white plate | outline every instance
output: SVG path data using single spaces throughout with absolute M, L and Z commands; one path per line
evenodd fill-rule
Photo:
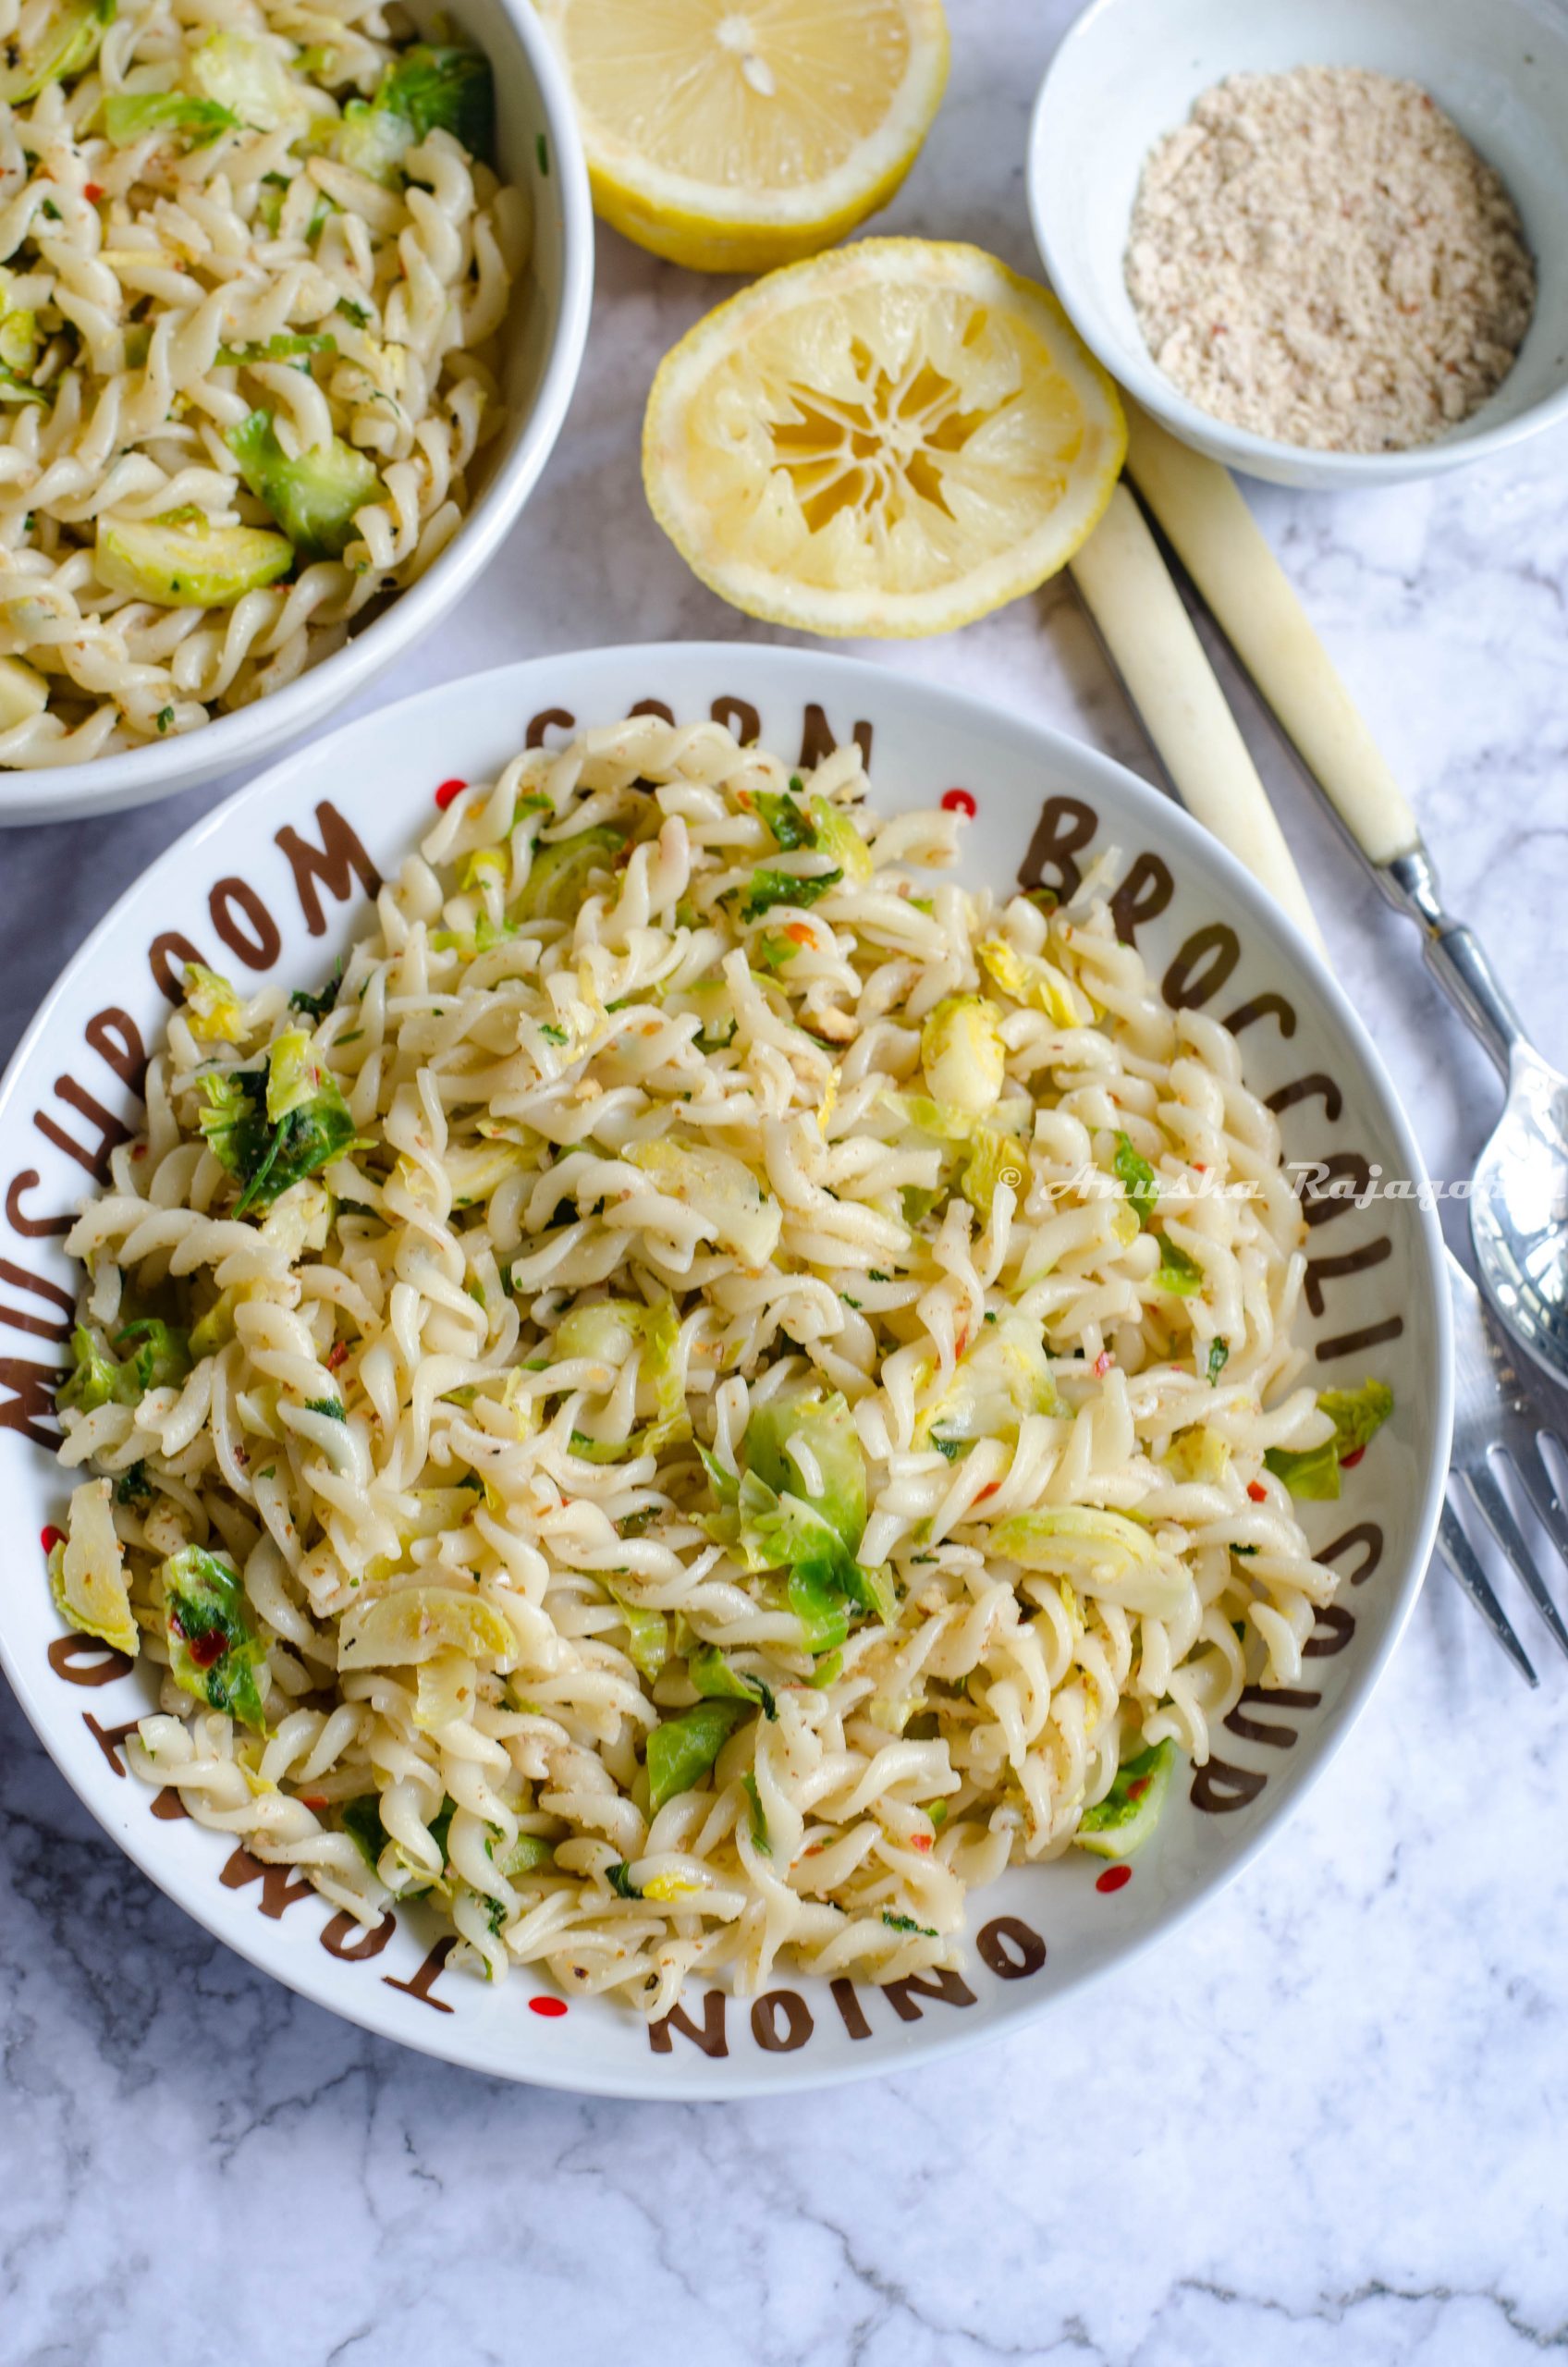
M 551 738 L 659 700 L 683 720 L 714 715 L 792 759 L 853 731 L 869 749 L 874 801 L 886 811 L 967 790 L 978 807 L 962 865 L 973 882 L 1060 881 L 1047 850 L 1119 848 L 1142 951 L 1165 987 L 1241 1024 L 1249 1082 L 1280 1101 L 1287 1154 L 1425 1182 L 1418 1149 L 1365 1029 L 1319 963 L 1239 866 L 1179 811 L 1110 761 L 1047 730 L 894 671 L 803 650 L 697 644 L 543 658 L 438 689 L 346 729 L 293 755 L 198 825 L 135 885 L 79 953 L 36 1018 L 0 1092 L 0 1494 L 12 1563 L 0 1602 L 0 1659 L 44 1745 L 93 1814 L 155 1883 L 221 1938 L 304 1995 L 403 2042 L 503 2076 L 608 2094 L 715 2097 L 825 2083 L 902 2067 L 1033 2014 L 1163 1932 L 1209 1896 L 1277 1830 L 1359 1715 L 1410 1612 L 1431 1546 L 1450 1441 L 1449 1335 L 1438 1224 L 1414 1202 L 1330 1201 L 1314 1231 L 1307 1341 L 1325 1385 L 1387 1377 L 1398 1411 L 1338 1503 L 1302 1507 L 1313 1543 L 1345 1568 L 1344 1592 L 1308 1647 L 1310 1679 L 1297 1692 L 1242 1703 L 1205 1774 L 1187 1776 L 1125 1887 L 1105 1894 L 1088 1857 L 1018 1870 L 974 1897 L 965 1973 L 925 1991 L 785 1981 L 756 2004 L 699 1992 L 662 2047 L 627 2009 L 597 1999 L 539 2014 L 529 1973 L 493 1987 L 438 1968 L 417 1908 L 367 1941 L 287 1869 L 259 1870 L 222 1834 L 158 1815 L 155 1797 L 122 1771 L 113 1737 L 153 1703 L 152 1676 L 64 1632 L 46 1585 L 41 1531 L 61 1517 L 68 1490 L 50 1453 L 20 1429 L 30 1384 L 43 1439 L 73 1277 L 51 1226 L 80 1199 L 102 1130 L 140 1112 L 124 1075 L 167 1014 L 152 966 L 195 956 L 239 977 L 317 987 L 368 914 L 358 872 L 392 874 L 428 823 L 443 779 L 487 778 L 533 734 Z

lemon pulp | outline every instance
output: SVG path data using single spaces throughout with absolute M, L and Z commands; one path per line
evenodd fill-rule
M 708 315 L 668 356 L 653 386 L 644 427 L 644 479 L 655 513 L 699 576 L 748 612 L 822 633 L 922 634 L 949 629 L 1035 585 L 1063 564 L 1096 523 L 1121 464 L 1125 431 L 1114 389 L 1047 292 L 971 247 L 906 239 L 873 239 L 772 275 Z

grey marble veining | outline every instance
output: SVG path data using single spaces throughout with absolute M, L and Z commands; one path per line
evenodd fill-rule
M 1547 1681 L 1528 1698 L 1454 1591 L 1438 1577 L 1364 1723 L 1279 1843 L 1193 1926 L 1014 2041 L 869 2089 L 726 2107 L 627 2106 L 517 2090 L 400 2053 L 294 1998 L 206 1937 L 112 1849 L 61 1782 L 0 1687 L 0 2360 L 6 2367 L 202 2367 L 214 2357 L 388 2367 L 636 2359 L 642 2367 L 960 2367 L 1012 2360 L 1085 2367 L 1506 2367 L 1568 2348 L 1567 1674 L 1513 1602 Z M 1341 499 L 1256 491 L 1261 519 L 1416 802 L 1452 901 L 1483 931 L 1548 1055 L 1568 1065 L 1568 435 L 1427 485 Z M 778 637 L 732 615 L 690 577 L 646 516 L 635 461 L 641 401 L 658 356 L 723 288 L 659 264 L 604 233 L 587 367 L 556 459 L 514 538 L 461 613 L 399 671 L 403 690 L 535 651 L 668 635 Z M 1414 939 L 1381 905 L 1226 669 L 1345 983 L 1374 1028 L 1439 1175 L 1467 1173 L 1497 1106 L 1491 1073 L 1425 981 Z M 953 82 L 926 152 L 882 227 L 970 238 L 1032 269 L 1021 181 L 1028 102 L 1072 0 L 952 0 Z M 129 878 L 223 792 L 214 789 L 123 817 L 0 838 L 0 1050 L 7 1052 L 58 966 Z M 1072 729 L 1145 770 L 1148 754 L 1068 590 L 1060 585 L 934 645 L 866 649 Z

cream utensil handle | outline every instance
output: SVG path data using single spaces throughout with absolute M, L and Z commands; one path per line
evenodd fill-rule
M 1167 771 L 1189 811 L 1242 862 L 1317 947 L 1322 943 L 1311 907 L 1268 795 L 1152 533 L 1130 493 L 1119 484 L 1097 528 L 1071 561 L 1072 575 Z
M 1182 445 L 1128 399 L 1129 472 L 1246 670 L 1367 860 L 1379 867 L 1419 845 L 1419 825 L 1237 486 L 1224 467 Z
M 1423 927 L 1427 965 L 1506 1077 L 1525 1030 L 1475 933 L 1447 911 L 1415 818 L 1237 487 L 1223 467 L 1181 444 L 1128 399 L 1129 472 L 1236 654 L 1319 787 L 1327 794 L 1387 899 Z

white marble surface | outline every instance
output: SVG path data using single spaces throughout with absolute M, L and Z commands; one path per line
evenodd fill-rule
M 0 1686 L 0 2358 L 12 2367 L 204 2367 L 217 2351 L 267 2362 L 605 2362 L 955 2367 L 1001 2359 L 1099 2367 L 1503 2367 L 1568 2347 L 1567 1672 L 1511 1596 L 1547 1681 L 1527 1697 L 1448 1583 L 1436 1576 L 1373 1709 L 1285 1838 L 1193 1928 L 1013 2042 L 868 2090 L 718 2108 L 619 2106 L 511 2089 L 398 2052 L 292 1998 L 207 1938 L 119 1858 L 64 1786 Z M 1568 435 L 1503 464 L 1354 501 L 1259 494 L 1262 519 L 1416 801 L 1452 898 L 1483 929 L 1548 1053 L 1568 1065 Z M 753 633 L 692 580 L 645 515 L 635 468 L 639 408 L 656 357 L 718 291 L 604 236 L 585 376 L 546 482 L 483 587 L 399 678 L 407 689 L 529 652 L 654 636 Z M 1414 941 L 1378 904 L 1241 700 L 1338 962 L 1407 1096 L 1435 1172 L 1465 1173 L 1496 1106 L 1491 1073 L 1424 982 Z M 887 227 L 970 238 L 1031 268 L 1021 182 L 1028 102 L 1072 0 L 951 0 L 955 70 L 939 122 Z M 0 1049 L 7 1050 L 55 971 L 129 877 L 216 799 L 215 790 L 129 816 L 0 840 Z M 866 654 L 943 675 L 1146 764 L 1146 751 L 1068 592 L 1058 586 L 948 642 Z

